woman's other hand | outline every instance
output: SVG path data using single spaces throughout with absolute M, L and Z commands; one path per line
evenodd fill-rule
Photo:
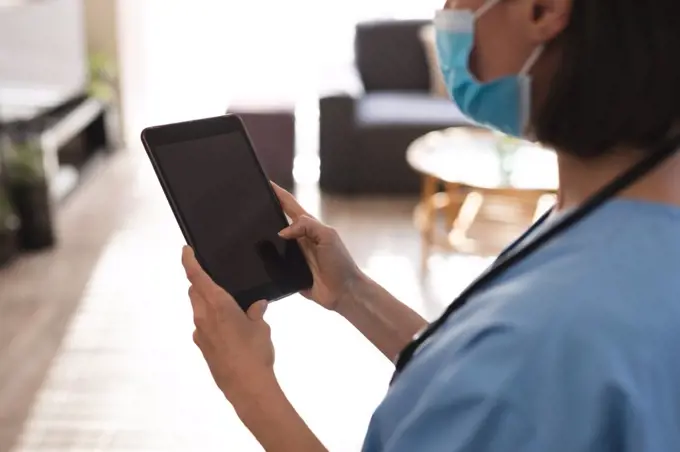
M 336 231 L 332 228 L 323 224 L 311 216 L 301 207 L 292 194 L 272 183 L 273 188 L 280 201 L 284 211 L 292 219 L 292 224 L 280 232 L 280 236 L 286 239 L 297 239 L 305 255 L 313 275 L 314 280 L 313 287 L 309 290 L 302 292 L 302 295 L 316 302 L 320 305 L 330 310 L 337 310 L 338 304 L 343 298 L 350 293 L 352 288 L 362 277 L 362 273 L 350 255 Z
M 192 248 L 185 247 L 181 258 L 190 284 L 189 295 L 192 305 L 195 325 L 194 340 L 203 354 L 217 385 L 228 398 L 251 390 L 257 393 L 265 385 L 275 381 L 273 368 L 274 360 L 274 351 L 271 339 L 269 326 L 263 318 L 267 305 L 267 301 L 261 301 L 252 305 L 247 313 L 243 312 L 232 296 L 215 283 L 196 260 Z

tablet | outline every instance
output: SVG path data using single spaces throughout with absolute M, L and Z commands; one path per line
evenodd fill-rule
M 198 261 L 215 282 L 232 295 L 244 310 L 258 300 L 276 300 L 311 287 L 313 279 L 306 261 L 297 241 L 287 241 L 278 236 L 278 232 L 289 225 L 287 219 L 254 150 L 243 123 L 236 114 L 146 128 L 142 133 L 142 141 L 164 192 L 186 241 L 194 250 Z

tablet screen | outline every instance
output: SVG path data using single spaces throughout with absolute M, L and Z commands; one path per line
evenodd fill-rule
M 197 254 L 206 270 L 218 284 L 234 295 L 267 284 L 285 287 L 302 264 L 297 245 L 279 238 L 278 232 L 287 225 L 277 205 L 273 200 L 268 181 L 263 176 L 246 136 L 239 131 L 160 145 L 154 149 L 155 157 L 177 208 L 181 213 Z

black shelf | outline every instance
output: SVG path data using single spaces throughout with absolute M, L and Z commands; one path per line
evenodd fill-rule
M 62 200 L 76 188 L 87 163 L 95 156 L 111 150 L 108 138 L 108 106 L 100 101 L 89 98 L 85 98 L 65 109 L 58 109 L 48 114 L 45 121 L 48 125 L 43 131 L 40 137 L 44 154 L 44 165 L 52 198 L 57 201 Z
M 0 124 L 0 140 L 3 134 L 25 130 L 30 131 L 30 136 L 38 142 L 41 151 L 42 173 L 45 177 L 33 182 L 9 182 L 13 178 L 5 179 L 5 187 L 14 197 L 14 205 L 23 223 L 20 229 L 21 246 L 27 249 L 38 249 L 51 246 L 54 242 L 53 216 L 60 203 L 79 187 L 81 182 L 94 162 L 114 149 L 109 138 L 114 135 L 109 132 L 111 115 L 109 105 L 101 101 L 85 96 L 79 96 L 53 109 L 46 111 L 30 119 L 8 124 Z M 2 147 L 3 141 L 0 141 L 0 158 L 7 155 Z M 27 230 L 37 239 L 32 241 L 27 238 Z

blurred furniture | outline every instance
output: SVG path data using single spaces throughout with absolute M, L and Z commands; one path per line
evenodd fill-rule
M 18 131 L 23 132 L 27 130 L 38 138 L 43 156 L 43 170 L 49 186 L 51 197 L 58 201 L 66 197 L 76 188 L 89 162 L 106 152 L 112 151 L 114 147 L 110 139 L 113 134 L 112 130 L 115 126 L 110 115 L 110 107 L 107 103 L 82 94 L 48 110 L 35 111 L 28 116 L 25 109 L 17 106 L 13 109 L 6 106 L 0 113 L 0 130 L 4 131 L 5 142 L 0 142 L 0 146 L 8 146 L 7 137 Z M 0 156 L 4 152 L 0 147 Z M 8 174 L 8 179 L 13 176 Z
M 237 107 L 229 108 L 227 112 L 238 115 L 243 121 L 250 137 L 259 160 L 269 178 L 278 185 L 290 190 L 294 185 L 293 169 L 295 153 L 295 115 L 293 106 L 287 107 L 280 106 L 267 108 L 257 107 Z
M 27 114 L 31 109 L 5 107 L 0 114 L 0 160 L 3 166 L 5 188 L 20 221 L 19 236 L 22 249 L 39 249 L 52 246 L 56 240 L 54 226 L 54 205 L 65 198 L 78 186 L 90 163 L 104 152 L 111 150 L 107 104 L 83 94 L 47 111 L 37 110 Z
M 415 139 L 430 131 L 469 123 L 449 98 L 441 95 L 441 86 L 433 86 L 436 79 L 432 71 L 438 71 L 432 50 L 433 40 L 423 39 L 430 26 L 428 21 L 406 20 L 362 23 L 356 27 L 355 46 L 355 61 L 361 88 L 358 93 L 337 92 L 320 98 L 320 187 L 325 192 L 348 194 L 399 193 L 417 193 L 420 186 L 418 176 L 404 159 L 407 146 Z
M 552 204 L 557 187 L 557 166 L 555 153 L 531 143 L 515 140 L 485 129 L 470 127 L 458 127 L 430 133 L 414 141 L 407 151 L 407 163 L 422 176 L 421 199 L 414 216 L 416 226 L 422 235 L 422 268 L 427 271 L 427 262 L 432 250 L 437 249 L 482 255 L 496 255 L 515 237 Z
M 18 239 L 19 221 L 16 215 L 5 183 L 2 165 L 0 163 L 0 268 L 11 261 L 18 251 Z

